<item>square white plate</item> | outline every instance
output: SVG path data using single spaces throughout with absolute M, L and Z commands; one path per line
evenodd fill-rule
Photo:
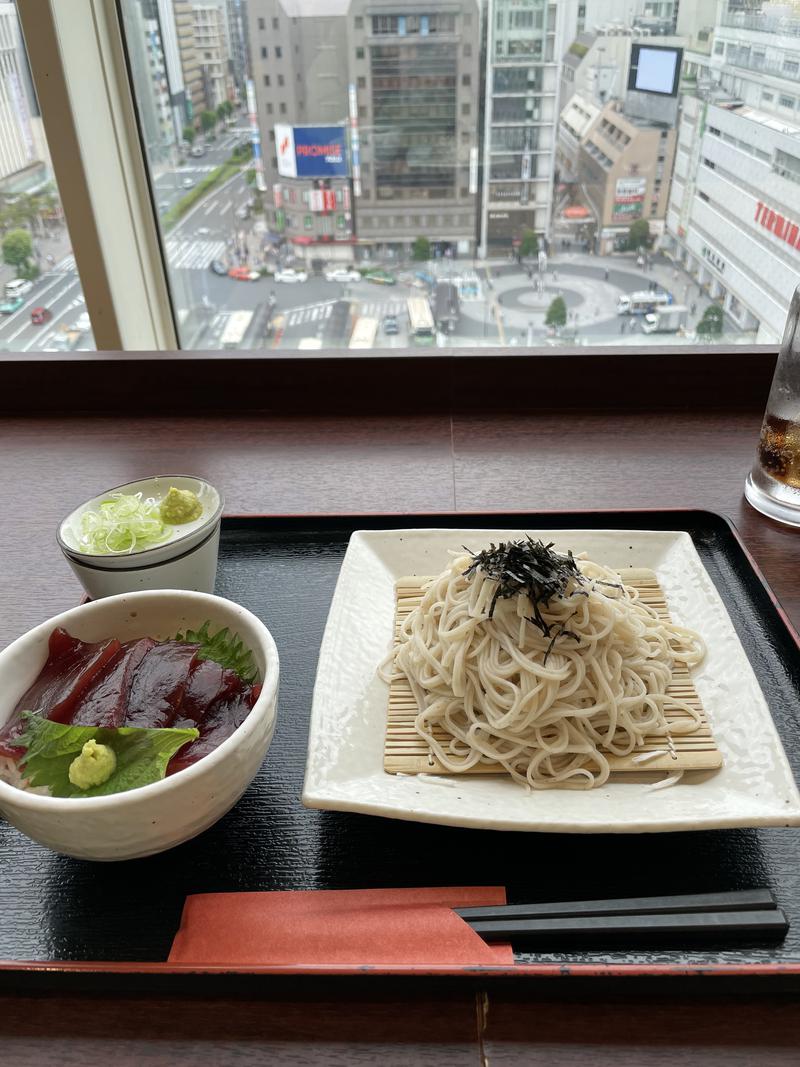
M 669 531 L 413 529 L 353 532 L 344 558 L 321 647 L 313 699 L 303 801 L 309 807 L 360 812 L 408 820 L 493 829 L 588 833 L 663 831 L 718 828 L 800 825 L 800 795 L 763 695 L 726 610 L 687 533 Z M 615 568 L 644 567 L 656 571 L 674 620 L 699 630 L 708 645 L 708 656 L 692 676 L 725 762 L 721 771 L 692 774 L 671 788 L 652 791 L 651 782 L 613 781 L 591 791 L 547 790 L 530 792 L 499 776 L 410 777 L 387 774 L 382 767 L 389 687 L 375 673 L 392 644 L 394 619 L 394 583 L 400 576 L 437 574 L 448 564 L 447 550 L 465 546 L 476 551 L 492 541 L 522 537 L 526 532 L 553 541 L 560 551 L 587 552 L 591 558 Z

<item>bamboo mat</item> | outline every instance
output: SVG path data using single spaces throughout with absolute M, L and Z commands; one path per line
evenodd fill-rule
M 613 773 L 636 773 L 714 770 L 722 766 L 722 756 L 716 744 L 688 670 L 683 666 L 674 671 L 667 695 L 686 702 L 701 713 L 701 724 L 693 733 L 684 735 L 653 734 L 647 737 L 643 746 L 628 756 L 607 756 Z M 406 678 L 397 678 L 391 684 L 384 754 L 384 769 L 389 773 L 423 773 L 444 775 L 454 773 L 505 773 L 497 764 L 480 764 L 464 772 L 450 772 L 430 753 L 427 743 L 415 730 L 414 723 L 418 709 Z M 624 573 L 624 583 L 639 590 L 641 602 L 655 609 L 662 620 L 671 621 L 666 601 L 654 571 L 632 568 Z M 425 577 L 416 576 L 399 579 L 396 584 L 395 634 L 407 615 L 421 602 L 423 585 L 429 580 Z M 667 704 L 664 711 L 670 719 L 690 718 L 687 711 Z M 634 756 L 662 750 L 668 750 L 644 762 L 634 762 Z M 446 740 L 449 735 L 440 727 L 436 727 L 433 735 L 439 740 Z

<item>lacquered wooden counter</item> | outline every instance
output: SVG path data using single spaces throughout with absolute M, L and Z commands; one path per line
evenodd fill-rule
M 0 541 L 2 545 L 0 646 L 41 620 L 75 603 L 81 593 L 53 541 L 56 522 L 78 499 L 151 472 L 200 473 L 224 489 L 229 513 L 383 512 L 695 507 L 720 511 L 730 516 L 796 626 L 800 626 L 800 534 L 762 518 L 742 500 L 743 481 L 751 462 L 761 420 L 763 397 L 754 410 L 730 415 L 677 413 L 576 413 L 481 418 L 444 415 L 289 419 L 253 416 L 161 418 L 8 418 L 0 420 Z M 164 996 L 19 996 L 0 999 L 0 1033 L 4 1059 L 21 1067 L 58 1060 L 64 1064 L 299 1063 L 571 1064 L 632 1065 L 652 1061 L 665 1064 L 794 1064 L 800 1044 L 800 1012 L 794 999 L 724 998 L 708 1002 L 684 998 L 654 1004 L 622 991 L 578 1003 L 533 997 L 522 989 L 415 994 L 408 990 L 353 997 L 335 983 L 306 1001 L 295 994 L 277 1000 Z

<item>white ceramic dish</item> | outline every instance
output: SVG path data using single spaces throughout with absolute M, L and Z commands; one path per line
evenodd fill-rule
M 132 591 L 172 588 L 213 593 L 216 576 L 220 526 L 224 502 L 220 493 L 204 479 L 191 476 L 152 476 L 115 487 L 81 504 L 58 525 L 57 540 L 62 552 L 87 593 L 93 599 Z M 144 498 L 164 499 L 171 486 L 196 493 L 203 507 L 202 516 L 191 522 L 175 526 L 167 540 L 130 554 L 93 554 L 80 551 L 79 544 L 81 516 L 115 493 L 135 494 L 141 492 Z
M 162 851 L 192 838 L 215 823 L 234 805 L 257 773 L 269 746 L 276 721 L 279 674 L 278 654 L 270 632 L 252 613 L 228 600 L 207 594 L 177 590 L 158 590 L 109 597 L 71 609 L 30 630 L 0 653 L 0 726 L 4 723 L 45 662 L 49 637 L 55 627 L 62 626 L 72 635 L 88 642 L 110 637 L 126 640 L 147 636 L 164 639 L 210 620 L 212 632 L 227 625 L 253 653 L 264 686 L 255 705 L 241 726 L 214 751 L 187 769 L 156 783 L 113 796 L 81 799 L 48 797 L 26 792 L 0 780 L 0 814 L 29 837 L 55 851 L 82 859 L 117 860 L 136 858 Z
M 652 791 L 649 783 L 617 780 L 591 791 L 548 790 L 529 793 L 502 776 L 408 777 L 386 774 L 382 768 L 388 686 L 376 676 L 376 668 L 390 647 L 393 633 L 394 581 L 404 575 L 437 573 L 447 564 L 447 550 L 465 546 L 477 550 L 489 543 L 537 530 L 420 530 L 357 531 L 352 535 L 341 569 L 321 648 L 313 700 L 303 801 L 309 807 L 354 811 L 415 821 L 495 829 L 587 833 L 624 833 L 800 824 L 800 796 L 762 692 L 724 606 L 687 533 L 652 531 L 546 531 L 541 534 L 563 551 L 571 547 L 615 568 L 648 567 L 657 573 L 675 620 L 699 630 L 708 644 L 708 656 L 693 676 L 725 761 L 721 771 L 687 776 L 673 788 Z

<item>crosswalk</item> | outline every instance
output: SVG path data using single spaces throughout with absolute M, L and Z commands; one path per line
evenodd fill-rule
M 291 327 L 301 325 L 312 323 L 321 324 L 330 317 L 334 301 L 325 302 L 292 309 L 291 311 L 287 312 L 287 326 Z
M 322 325 L 331 315 L 333 305 L 335 301 L 328 301 L 292 309 L 286 313 L 287 317 L 286 322 L 288 327 L 312 324 Z M 399 315 L 405 312 L 405 301 L 396 299 L 382 302 L 374 301 L 354 301 L 352 306 L 355 314 L 359 316 L 380 319 L 387 315 Z
M 167 262 L 171 268 L 194 269 L 207 269 L 212 260 L 223 258 L 226 248 L 225 241 L 171 238 L 166 241 Z
M 381 302 L 367 301 L 357 301 L 357 314 L 362 317 L 367 317 L 380 319 L 388 315 L 398 316 L 406 311 L 406 301 L 403 299 L 395 299 Z

